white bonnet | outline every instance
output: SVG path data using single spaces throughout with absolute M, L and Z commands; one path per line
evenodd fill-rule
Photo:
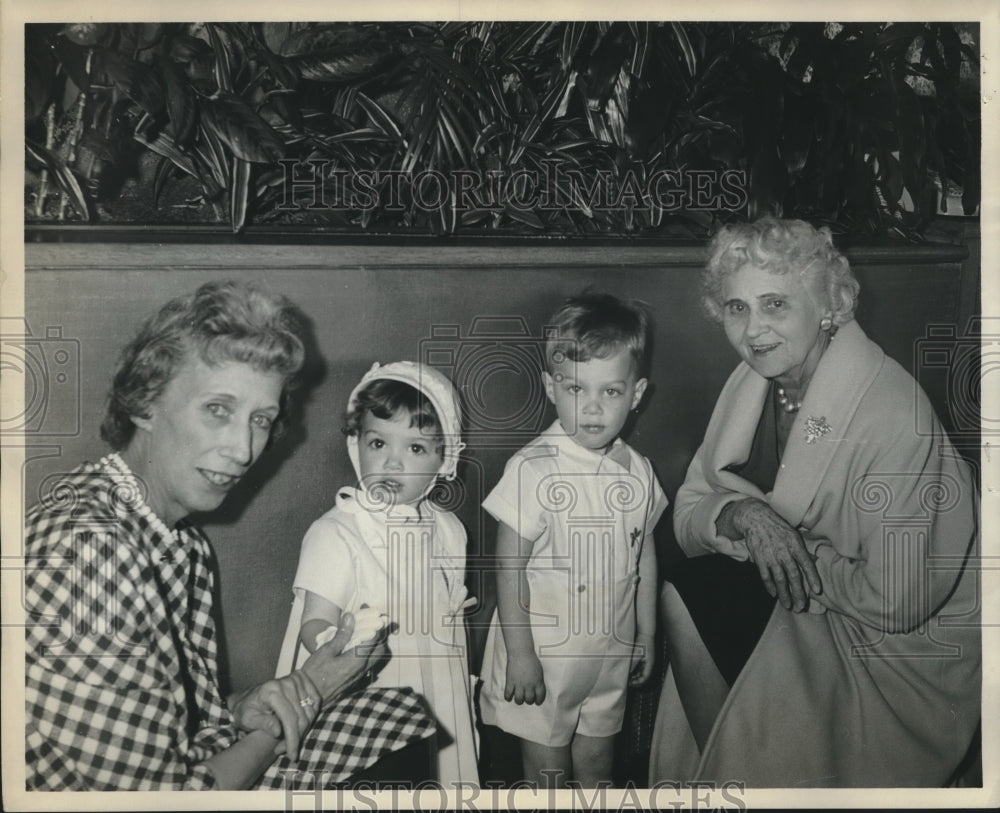
M 353 389 L 348 400 L 348 413 L 355 408 L 359 393 L 373 381 L 381 379 L 393 380 L 408 384 L 422 393 L 430 402 L 439 418 L 444 445 L 443 462 L 438 475 L 448 480 L 454 479 L 461 451 L 466 447 L 461 438 L 461 409 L 454 387 L 448 378 L 435 368 L 414 361 L 399 361 L 383 365 L 376 361 Z M 356 454 L 357 437 L 348 437 L 349 453 L 357 471 L 359 467 Z

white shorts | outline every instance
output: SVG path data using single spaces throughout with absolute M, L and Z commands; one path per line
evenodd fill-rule
M 613 736 L 621 730 L 624 717 L 629 664 L 629 657 L 581 657 L 571 658 L 543 656 L 541 660 L 547 696 L 541 705 L 518 704 L 504 699 L 505 663 L 503 670 L 493 669 L 485 678 L 480 700 L 483 721 L 522 739 L 553 747 L 568 746 L 576 733 L 592 737 Z

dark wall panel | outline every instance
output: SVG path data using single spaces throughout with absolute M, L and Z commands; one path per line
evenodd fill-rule
M 45 478 L 106 452 L 98 435 L 106 390 L 121 344 L 133 335 L 141 320 L 169 298 L 211 279 L 239 276 L 265 283 L 296 301 L 311 319 L 324 368 L 312 381 L 301 425 L 280 445 L 270 451 L 218 514 L 204 523 L 218 556 L 227 660 L 234 689 L 270 677 L 285 625 L 300 541 L 309 524 L 331 505 L 336 488 L 353 480 L 340 429 L 343 406 L 349 391 L 372 362 L 414 358 L 463 361 L 457 376 L 471 407 L 470 423 L 482 430 L 470 437 L 456 511 L 469 529 L 472 559 L 490 552 L 494 528 L 480 515 L 479 502 L 496 481 L 511 450 L 554 417 L 535 381 L 516 369 L 514 347 L 531 357 L 547 316 L 567 296 L 589 285 L 648 303 L 656 325 L 650 393 L 628 439 L 653 462 L 668 496 L 674 493 L 699 442 L 718 391 L 737 360 L 720 330 L 700 316 L 696 263 L 614 262 L 607 254 L 573 263 L 558 253 L 536 248 L 515 263 L 449 262 L 447 253 L 433 253 L 434 261 L 417 266 L 355 262 L 335 268 L 302 261 L 294 247 L 283 248 L 284 268 L 271 257 L 260 266 L 212 260 L 220 250 L 189 251 L 179 264 L 175 248 L 145 249 L 130 262 L 122 250 L 107 265 L 87 258 L 93 247 L 81 246 L 79 268 L 39 260 L 26 276 L 26 318 L 34 336 L 44 336 L 47 328 L 60 328 L 62 341 L 79 342 L 78 436 L 38 438 L 47 447 L 30 452 L 25 474 L 25 500 L 33 503 Z M 858 321 L 888 352 L 912 371 L 916 344 L 931 323 L 957 324 L 962 268 L 957 262 L 928 265 L 857 265 L 865 293 Z M 469 587 L 485 596 L 487 608 L 475 618 L 485 625 L 492 585 L 472 574 Z M 76 398 L 70 386 L 50 420 L 75 421 L 66 393 Z M 528 336 L 469 336 L 473 330 L 516 330 L 521 319 Z M 666 521 L 657 534 L 664 556 L 676 555 Z M 943 385 L 933 392 L 939 411 L 946 407 Z

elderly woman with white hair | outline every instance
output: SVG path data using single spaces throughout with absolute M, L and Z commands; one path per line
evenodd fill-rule
M 915 380 L 868 338 L 853 318 L 860 286 L 828 232 L 803 222 L 768 218 L 723 228 L 712 240 L 704 278 L 704 303 L 742 359 L 724 387 L 675 503 L 674 527 L 685 558 L 669 574 L 661 595 L 670 666 L 658 708 L 649 780 L 739 781 L 750 787 L 940 786 L 949 782 L 974 738 L 980 714 L 980 637 L 976 572 L 970 560 L 978 553 L 978 495 L 969 466 L 959 457 Z

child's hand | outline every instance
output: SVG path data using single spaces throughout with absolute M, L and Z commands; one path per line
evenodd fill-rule
M 346 649 L 355 632 L 355 621 L 352 613 L 343 613 L 340 627 L 333 640 L 317 648 L 299 670 L 309 677 L 321 696 L 323 705 L 343 696 L 366 671 L 388 657 L 389 651 L 384 641 L 377 638 L 371 643 L 366 642 L 351 650 Z
M 633 649 L 629 679 L 629 686 L 636 687 L 644 685 L 651 676 L 655 662 L 655 635 L 646 633 L 638 633 Z
M 376 639 L 389 622 L 388 615 L 377 608 L 362 605 L 360 609 L 354 614 L 355 622 L 355 629 L 352 637 L 344 649 L 344 653 L 363 643 Z
M 374 641 L 385 628 L 388 622 L 388 615 L 367 605 L 363 605 L 354 616 L 354 630 L 351 638 L 341 651 L 346 652 L 365 642 Z M 330 625 L 316 635 L 315 643 L 317 649 L 335 638 L 340 629 L 335 625 Z
M 506 675 L 506 683 L 504 695 L 506 701 L 514 701 L 518 706 L 524 703 L 541 705 L 547 696 L 541 664 L 534 652 L 530 652 L 522 655 L 509 654 Z

